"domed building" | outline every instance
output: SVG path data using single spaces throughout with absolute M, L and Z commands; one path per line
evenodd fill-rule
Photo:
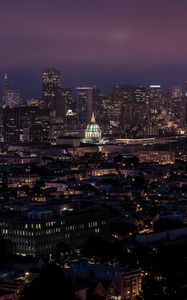
M 95 117 L 93 113 L 92 114 L 91 121 L 87 126 L 85 132 L 85 139 L 101 139 L 101 131 L 100 127 L 97 123 L 95 119 Z

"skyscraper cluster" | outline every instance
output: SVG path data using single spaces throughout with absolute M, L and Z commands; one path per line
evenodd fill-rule
M 103 136 L 111 138 L 117 137 L 124 138 L 140 138 L 158 136 L 180 135 L 186 133 L 186 124 L 187 116 L 186 111 L 187 104 L 185 91 L 178 85 L 173 85 L 168 92 L 163 92 L 161 85 L 151 85 L 148 87 L 119 84 L 114 85 L 111 93 L 106 93 L 92 84 L 77 87 L 75 94 L 71 87 L 63 87 L 62 77 L 61 72 L 53 68 L 50 68 L 43 71 L 41 78 L 42 88 L 41 98 L 22 100 L 19 89 L 13 89 L 9 80 L 8 74 L 5 74 L 3 82 L 3 89 L 0 124 L 0 141 L 10 144 L 22 142 L 49 143 L 55 144 L 59 137 L 65 135 L 75 135 L 80 137 L 84 137 L 84 131 L 91 120 L 92 112 L 95 115 L 97 122 L 101 128 Z

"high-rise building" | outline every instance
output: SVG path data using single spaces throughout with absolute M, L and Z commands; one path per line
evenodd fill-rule
M 5 91 L 4 89 L 3 103 L 3 107 L 7 107 L 12 108 L 16 106 L 19 106 L 21 101 L 20 94 L 20 90 L 12 89 L 6 89 Z
M 145 87 L 139 86 L 138 86 L 134 88 L 134 94 L 135 102 L 138 103 L 146 103 L 147 105 L 149 98 L 148 90 Z
M 134 102 L 134 88 L 133 86 L 129 86 L 124 84 L 116 84 L 113 89 L 113 93 L 112 97 L 114 101 L 114 107 L 117 115 L 118 113 L 120 118 L 123 111 L 123 110 L 127 104 Z
M 45 109 L 41 109 L 38 107 L 19 106 L 12 108 L 7 107 L 2 109 L 1 114 L 2 121 L 1 119 L 2 127 L 2 140 L 8 144 L 12 144 L 22 142 L 32 142 L 43 143 L 49 141 L 50 125 L 50 114 L 49 110 Z
M 73 96 L 73 92 L 71 88 L 62 88 L 62 96 L 64 100 L 65 106 L 65 112 L 67 113 L 68 110 L 76 111 L 76 102 Z
M 76 126 L 77 128 L 77 113 L 72 111 L 73 110 L 68 110 L 66 114 L 66 125 L 69 126 L 75 127 Z
M 173 99 L 176 98 L 181 98 L 183 96 L 182 87 L 179 85 L 173 85 L 171 88 L 171 96 Z
M 149 91 L 149 95 L 150 99 L 157 99 L 161 98 L 162 94 L 161 87 L 160 85 L 150 85 Z
M 6 72 L 4 77 L 3 84 L 3 96 L 4 98 L 4 94 L 9 88 L 10 90 L 10 85 L 8 77 L 8 75 Z
M 18 107 L 13 108 L 5 107 L 6 108 L 2 108 L 1 114 L 2 120 L 2 141 L 8 144 L 12 144 L 20 141 L 20 108 Z
M 20 97 L 20 91 L 17 89 L 12 89 L 10 86 L 9 78 L 7 73 L 6 72 L 4 77 L 3 84 L 3 94 L 2 105 L 3 107 L 7 107 L 12 108 L 19 105 L 21 100 Z
M 51 110 L 55 110 L 55 99 L 61 95 L 61 89 L 62 85 L 61 78 L 61 72 L 55 69 L 46 69 L 42 74 L 42 95 L 44 107 L 49 109 Z
M 159 85 L 150 85 L 149 90 L 149 135 L 151 136 L 158 135 L 159 133 L 159 126 L 160 128 L 159 118 L 161 114 L 162 108 L 162 95 L 161 86 Z
M 170 121 L 174 124 L 175 130 L 179 133 L 184 131 L 186 122 L 186 100 L 184 95 L 183 97 L 183 93 L 182 88 L 180 85 L 174 85 L 171 87 L 170 98 Z
M 115 131 L 117 135 L 125 136 L 128 137 L 139 136 L 143 135 L 142 130 L 140 126 L 140 122 L 145 119 L 146 110 L 146 106 L 148 101 L 148 94 L 146 88 L 126 85 L 127 84 L 118 84 L 113 87 L 112 101 L 113 99 L 112 108 L 112 117 L 111 121 L 115 126 Z M 142 115 L 142 111 L 145 113 Z
M 79 123 L 84 127 L 87 125 L 91 118 L 92 113 L 93 109 L 93 87 L 91 86 L 85 86 L 83 87 L 77 87 L 77 111 Z
M 73 93 L 71 88 L 62 88 L 60 95 L 57 95 L 55 98 L 55 105 L 56 117 L 60 117 L 65 123 L 66 121 L 66 114 L 69 110 L 76 111 L 76 106 L 74 102 L 74 100 Z

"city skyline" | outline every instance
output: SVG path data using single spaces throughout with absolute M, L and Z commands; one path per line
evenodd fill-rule
M 108 90 L 113 82 L 122 82 L 130 84 L 136 84 L 147 85 L 151 83 L 168 85 L 186 81 L 186 52 L 187 44 L 184 40 L 186 24 L 185 12 L 187 7 L 187 3 L 183 0 L 179 2 L 168 0 L 151 2 L 147 0 L 138 1 L 120 0 L 116 2 L 103 0 L 92 3 L 82 0 L 77 3 L 73 1 L 54 1 L 37 1 L 27 2 L 20 0 L 10 5 L 10 1 L 1 2 L 0 21 L 1 25 L 0 30 L 1 45 L 0 72 L 1 77 L 7 71 L 13 79 L 16 87 L 21 87 L 24 96 L 35 97 L 40 91 L 39 79 L 43 69 L 47 67 L 53 67 L 62 70 L 64 85 L 76 87 L 81 84 L 93 83 Z
M 23 73 L 19 73 L 6 72 L 4 73 L 0 72 L 0 94 L 2 99 L 4 77 L 7 75 L 10 82 L 11 88 L 15 90 L 20 90 L 21 99 L 24 100 L 37 98 L 38 99 L 42 99 L 42 75 L 44 71 L 48 69 L 52 69 L 56 70 L 61 73 L 62 79 L 62 88 L 68 88 L 72 89 L 74 95 L 76 95 L 78 87 L 90 86 L 94 86 L 100 89 L 107 95 L 111 95 L 113 88 L 117 85 L 125 85 L 131 87 L 143 87 L 147 89 L 151 86 L 160 86 L 164 95 L 171 91 L 171 88 L 175 86 L 180 86 L 183 92 L 185 93 L 187 86 L 186 88 L 187 80 L 175 81 L 170 81 L 172 82 L 157 80 L 148 80 L 149 76 L 146 81 L 141 81 L 139 77 L 137 80 L 122 80 L 124 79 L 118 80 L 117 78 L 106 84 L 97 80 L 93 81 L 84 81 L 77 80 L 69 82 L 65 79 L 65 76 L 59 68 L 47 67 L 33 75 L 34 74 L 26 73 L 26 78 L 22 78 Z M 32 77 L 34 75 L 34 79 L 31 83 L 27 82 L 26 85 L 24 79 L 26 80 Z M 34 86 L 34 89 L 31 88 Z
M 71 300 L 187 300 L 187 91 L 187 43 L 185 39 L 187 0 L 115 0 L 15 0 L 0 0 L 0 224 L 0 300 L 62 299 Z

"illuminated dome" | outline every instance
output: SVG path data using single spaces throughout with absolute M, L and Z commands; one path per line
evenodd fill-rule
M 86 130 L 85 131 L 85 139 L 100 139 L 101 137 L 101 130 L 99 126 L 96 122 L 94 114 L 92 114 L 91 121 L 87 126 Z

